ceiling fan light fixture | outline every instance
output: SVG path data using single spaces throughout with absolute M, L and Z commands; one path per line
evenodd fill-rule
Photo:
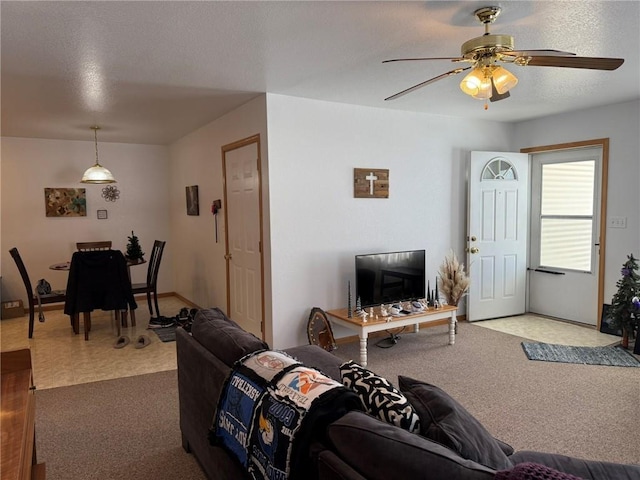
M 518 80 L 516 76 L 501 66 L 497 66 L 492 72 L 493 81 L 497 91 L 499 94 L 503 94 L 507 92 L 517 84 Z
M 473 98 L 483 100 L 489 99 L 492 95 L 492 90 L 491 75 L 484 77 L 479 87 L 479 92 L 472 96 Z
M 460 84 L 460 87 L 463 92 L 468 95 L 473 96 L 477 95 L 480 91 L 481 85 L 485 78 L 485 74 L 481 68 L 476 67 L 468 74 L 464 78 Z
M 96 158 L 96 163 L 85 171 L 81 180 L 81 183 L 94 184 L 103 184 L 116 183 L 115 178 L 109 170 L 99 164 L 98 158 L 97 135 L 97 131 L 101 128 L 97 126 L 92 126 L 91 129 L 94 130 L 94 134 Z

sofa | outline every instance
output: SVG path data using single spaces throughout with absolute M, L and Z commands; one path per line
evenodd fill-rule
M 413 413 L 419 416 L 420 430 L 415 433 L 373 415 L 367 408 L 350 410 L 326 425 L 319 426 L 306 451 L 302 454 L 312 476 L 304 478 L 356 480 L 400 478 L 404 480 L 428 478 L 432 479 L 505 480 L 528 478 L 545 479 L 640 480 L 640 466 L 584 460 L 556 454 L 527 451 L 516 452 L 508 445 L 494 438 L 460 405 L 435 386 L 413 379 L 399 377 L 400 388 Z M 211 444 L 209 437 L 220 395 L 235 363 L 247 354 L 269 348 L 266 343 L 244 330 L 217 308 L 198 310 L 189 331 L 179 327 L 176 332 L 180 420 L 183 449 L 194 455 L 209 479 L 239 480 L 248 477 L 240 464 L 226 449 Z M 315 345 L 305 345 L 284 350 L 306 366 L 311 367 L 342 383 L 348 365 L 336 356 Z

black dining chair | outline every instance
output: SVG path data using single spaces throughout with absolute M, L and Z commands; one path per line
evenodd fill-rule
M 126 260 L 121 251 L 117 250 L 98 250 L 94 251 L 78 251 L 73 254 L 70 266 L 67 288 L 67 295 L 64 312 L 72 318 L 74 332 L 79 334 L 79 314 L 83 313 L 85 341 L 89 339 L 89 332 L 91 328 L 91 312 L 96 309 L 115 312 L 116 328 L 119 337 L 121 332 L 122 312 L 129 310 L 133 311 L 137 306 L 132 291 Z
M 151 296 L 153 295 L 156 316 L 160 316 L 157 291 L 157 282 L 160 265 L 166 241 L 155 240 L 149 262 L 147 274 L 147 279 L 145 283 L 136 283 L 132 285 L 133 294 L 139 294 L 146 293 L 150 315 L 153 317 L 153 312 Z M 132 311 L 132 324 L 135 325 L 135 316 Z
M 65 302 L 66 298 L 66 293 L 63 289 L 50 292 L 52 293 L 39 295 L 39 299 L 33 288 L 25 266 L 17 248 L 15 247 L 9 250 L 16 264 L 26 288 L 29 308 L 29 318 L 28 337 L 29 339 L 33 338 L 35 311 L 35 305 L 38 301 L 42 304 L 48 304 Z M 40 321 L 44 321 L 42 316 Z

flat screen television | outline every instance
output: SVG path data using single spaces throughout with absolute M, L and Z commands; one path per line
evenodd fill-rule
M 356 300 L 359 296 L 362 307 L 374 306 L 402 301 L 407 301 L 425 298 L 425 250 L 406 251 L 359 255 L 355 257 L 356 283 Z

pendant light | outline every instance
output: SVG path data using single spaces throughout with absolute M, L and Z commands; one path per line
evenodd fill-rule
M 97 131 L 101 128 L 97 126 L 92 126 L 91 129 L 94 130 L 96 161 L 95 165 L 86 170 L 81 180 L 81 183 L 96 184 L 116 183 L 115 179 L 110 171 L 99 164 L 98 158 Z

